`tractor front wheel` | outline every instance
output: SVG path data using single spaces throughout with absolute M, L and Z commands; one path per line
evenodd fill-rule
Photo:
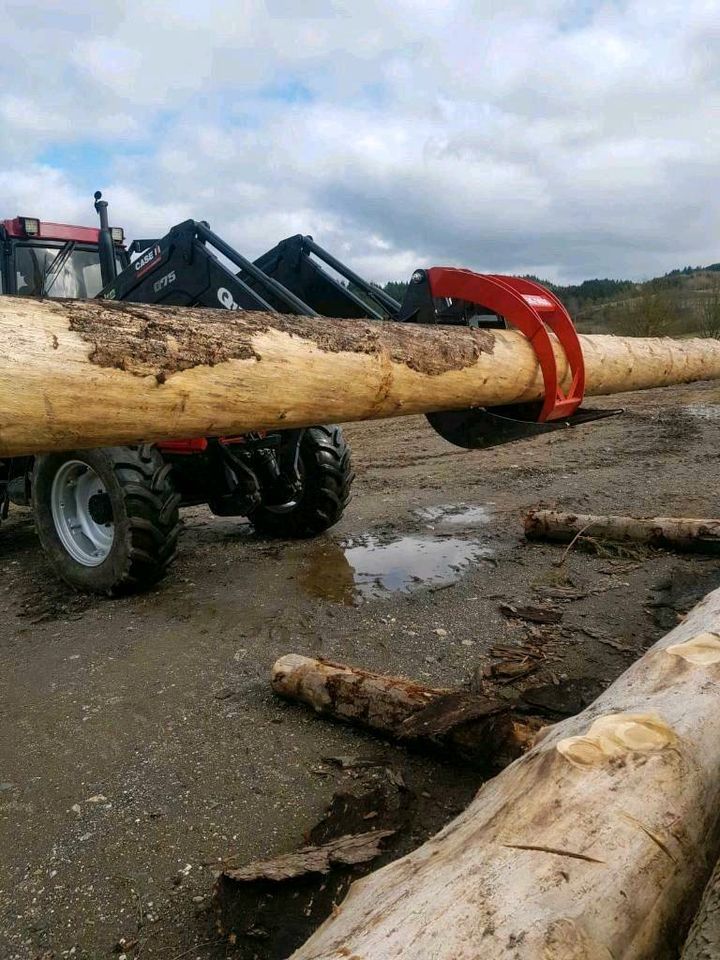
M 36 458 L 32 478 L 32 503 L 36 527 L 41 544 L 57 574 L 76 589 L 105 593 L 113 593 L 146 587 L 161 579 L 175 555 L 179 526 L 179 495 L 175 493 L 170 474 L 171 469 L 157 449 L 150 445 L 52 453 Z
M 351 486 L 354 478 L 349 447 L 340 426 L 314 426 L 305 430 L 300 441 L 299 466 L 302 488 L 296 499 L 286 504 L 274 506 L 261 505 L 248 516 L 258 534 L 284 538 L 300 538 L 313 536 L 323 532 L 339 521 L 350 498 Z

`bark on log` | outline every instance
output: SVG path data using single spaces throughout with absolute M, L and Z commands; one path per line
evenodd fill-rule
M 608 516 L 565 513 L 549 510 L 534 510 L 527 514 L 525 521 L 525 534 L 528 539 L 568 542 L 585 537 L 600 541 L 631 542 L 683 551 L 715 554 L 720 553 L 720 521 L 708 519 L 672 518 L 661 517 L 640 519 L 622 516 Z
M 720 846 L 720 589 L 707 596 L 678 627 L 656 644 L 583 713 L 554 726 L 536 746 L 484 786 L 468 809 L 421 848 L 355 884 L 337 912 L 293 956 L 293 960 L 337 960 L 355 956 L 367 960 L 573 960 L 671 960 L 677 952 Z
M 719 860 L 704 891 L 700 906 L 691 926 L 680 960 L 718 960 L 720 956 L 720 862 Z
M 519 332 L 328 319 L 89 301 L 43 301 L 3 296 L 0 301 L 0 456 L 172 438 L 221 435 L 249 431 L 531 401 L 543 397 L 542 380 L 534 351 Z M 720 377 L 720 341 L 706 340 L 635 339 L 606 336 L 582 336 L 589 396 Z M 559 371 L 567 388 L 568 367 L 561 347 L 555 344 Z
M 432 745 L 452 752 L 465 761 L 483 767 L 501 768 L 526 751 L 542 723 L 534 718 L 520 718 L 512 714 L 508 702 L 448 689 L 427 687 L 404 678 L 382 675 L 357 668 L 289 653 L 278 659 L 272 669 L 272 688 L 278 695 L 306 703 L 318 712 L 340 720 L 356 723 L 408 744 Z

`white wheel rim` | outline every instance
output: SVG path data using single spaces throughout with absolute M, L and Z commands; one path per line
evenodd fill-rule
M 104 562 L 110 553 L 115 538 L 115 528 L 112 522 L 100 523 L 93 518 L 90 507 L 91 497 L 108 493 L 98 474 L 87 464 L 78 460 L 64 462 L 53 478 L 51 493 L 51 511 L 55 528 L 64 548 L 73 559 L 84 566 L 95 567 Z

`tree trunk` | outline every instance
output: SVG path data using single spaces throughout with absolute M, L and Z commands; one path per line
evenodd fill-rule
M 361 725 L 409 744 L 428 745 L 450 751 L 464 760 L 484 768 L 505 766 L 528 748 L 541 723 L 533 718 L 520 718 L 513 715 L 507 702 L 460 691 L 428 687 L 404 678 L 387 676 L 327 661 L 291 654 L 279 658 L 272 668 L 272 688 L 278 695 L 306 703 L 322 714 Z
M 552 727 L 536 746 L 484 786 L 468 809 L 422 847 L 355 884 L 334 915 L 293 956 L 293 960 L 397 960 L 671 960 L 676 954 L 720 847 L 720 629 L 720 589 L 707 596 L 682 623 L 651 649 L 584 712 Z
M 319 318 L 89 301 L 46 301 L 0 297 L 0 456 L 163 439 L 218 435 L 529 401 L 542 397 L 542 379 L 531 344 L 519 332 Z M 582 336 L 588 394 L 604 394 L 720 377 L 720 342 L 708 340 L 635 339 L 606 336 Z M 561 379 L 567 388 L 568 367 L 560 345 L 555 348 Z
M 601 541 L 632 542 L 684 551 L 715 554 L 720 553 L 720 521 L 708 519 L 670 518 L 661 517 L 642 519 L 620 516 L 601 516 L 564 513 L 548 510 L 534 510 L 527 514 L 525 521 L 525 534 L 529 539 L 568 542 L 585 537 Z
M 718 960 L 720 956 L 720 862 L 719 860 L 705 889 L 699 909 L 694 919 L 686 942 L 683 949 L 680 960 Z

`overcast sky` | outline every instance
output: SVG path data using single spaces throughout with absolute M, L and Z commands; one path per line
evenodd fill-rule
M 448 264 L 495 272 L 531 272 L 562 283 L 603 276 L 646 278 L 679 266 L 720 261 L 720 8 L 717 0 L 635 0 L 603 3 L 590 0 L 505 0 L 498 2 L 451 0 L 132 0 L 0 0 L 0 217 L 20 214 L 81 223 L 93 221 L 92 192 L 101 187 L 111 204 L 111 219 L 133 236 L 159 235 L 184 218 L 205 219 L 247 256 L 255 256 L 292 233 L 308 233 L 372 280 L 403 279 L 418 265 Z

